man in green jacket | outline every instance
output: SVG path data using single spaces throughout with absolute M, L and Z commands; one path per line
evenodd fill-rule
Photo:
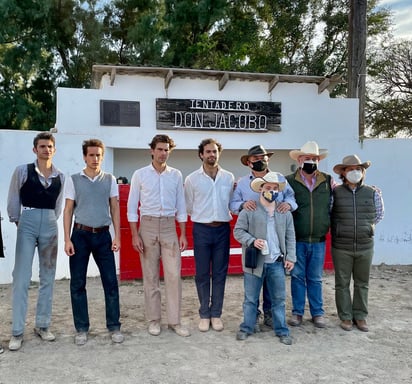
M 311 317 L 315 327 L 323 328 L 327 325 L 324 316 L 322 289 L 322 277 L 325 253 L 325 239 L 330 223 L 329 215 L 331 196 L 335 183 L 331 176 L 318 170 L 318 163 L 327 156 L 327 151 L 320 152 L 317 142 L 309 141 L 302 146 L 300 150 L 294 150 L 290 151 L 290 157 L 298 163 L 298 168 L 295 173 L 287 176 L 287 180 L 293 189 L 298 207 L 293 213 L 296 238 L 296 251 L 297 261 L 291 274 L 292 316 L 288 323 L 293 326 L 301 326 L 304 313 L 306 296 L 307 295 Z

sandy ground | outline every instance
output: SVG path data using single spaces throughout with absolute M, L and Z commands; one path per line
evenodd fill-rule
M 184 339 L 167 329 L 167 321 L 164 315 L 162 334 L 156 338 L 147 333 L 144 318 L 143 288 L 141 281 L 125 282 L 120 283 L 122 328 L 126 337 L 122 345 L 113 345 L 105 328 L 103 295 L 100 280 L 96 278 L 89 279 L 88 286 L 91 331 L 89 342 L 83 347 L 74 346 L 68 281 L 56 281 L 52 329 L 57 337 L 56 342 L 42 342 L 32 331 L 37 288 L 35 283 L 30 291 L 30 305 L 23 348 L 16 352 L 8 351 L 11 311 L 10 304 L 11 286 L 7 285 L 0 286 L 0 338 L 5 350 L 0 357 L 0 383 L 199 383 L 356 383 L 385 384 L 412 383 L 412 266 L 381 266 L 373 268 L 370 289 L 369 317 L 370 333 L 363 333 L 357 330 L 346 332 L 339 328 L 334 301 L 334 275 L 328 272 L 324 276 L 324 294 L 328 325 L 327 329 L 315 329 L 307 314 L 301 327 L 291 329 L 294 345 L 283 346 L 268 328 L 244 341 L 236 341 L 235 335 L 242 317 L 243 281 L 241 276 L 229 276 L 227 284 L 223 318 L 225 331 L 201 333 L 197 330 L 198 318 L 198 304 L 194 280 L 186 277 L 183 283 L 183 312 L 182 322 L 191 328 L 192 336 Z M 290 298 L 288 298 L 286 315 L 290 316 Z

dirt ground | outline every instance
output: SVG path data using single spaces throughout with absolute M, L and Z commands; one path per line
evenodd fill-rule
M 80 347 L 74 345 L 68 281 L 56 281 L 52 328 L 57 337 L 56 342 L 43 342 L 32 332 L 37 291 L 36 283 L 30 290 L 30 304 L 23 346 L 17 353 L 8 351 L 11 311 L 10 305 L 11 285 L 0 286 L 0 339 L 5 350 L 0 356 L 0 384 L 19 383 L 209 383 L 286 383 L 295 384 L 335 383 L 396 384 L 412 382 L 412 266 L 373 266 L 370 286 L 369 309 L 369 334 L 355 330 L 347 332 L 339 328 L 334 301 L 334 273 L 324 273 L 324 296 L 328 327 L 316 330 L 307 314 L 301 327 L 291 329 L 294 345 L 283 346 L 268 328 L 244 341 L 236 341 L 235 335 L 242 318 L 243 281 L 241 276 L 230 276 L 227 282 L 223 318 L 225 331 L 201 333 L 197 330 L 198 318 L 198 302 L 193 278 L 183 280 L 183 300 L 182 323 L 190 327 L 193 336 L 183 339 L 167 329 L 167 320 L 164 314 L 162 334 L 157 337 L 150 336 L 146 330 L 142 281 L 120 282 L 122 329 L 125 335 L 125 343 L 113 345 L 105 328 L 103 294 L 99 278 L 88 279 L 88 288 L 91 329 L 88 344 Z M 288 298 L 286 315 L 290 316 L 290 296 Z

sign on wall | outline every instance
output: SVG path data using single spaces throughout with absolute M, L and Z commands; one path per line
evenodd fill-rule
M 100 125 L 105 126 L 140 126 L 140 103 L 135 101 L 128 101 L 106 100 L 100 100 Z
M 164 99 L 158 98 L 156 101 L 156 117 L 157 129 L 162 130 L 187 130 L 191 129 L 198 130 L 241 131 L 265 132 L 269 130 L 274 131 L 281 131 L 281 102 L 275 102 L 234 101 L 220 100 L 188 99 Z

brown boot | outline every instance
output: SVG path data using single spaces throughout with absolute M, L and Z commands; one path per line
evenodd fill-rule
M 366 322 L 366 320 L 354 320 L 354 322 L 356 326 L 360 331 L 364 332 L 368 332 L 369 330 L 368 326 Z
M 340 324 L 340 327 L 346 331 L 351 331 L 353 328 L 352 321 L 350 320 L 342 320 Z

